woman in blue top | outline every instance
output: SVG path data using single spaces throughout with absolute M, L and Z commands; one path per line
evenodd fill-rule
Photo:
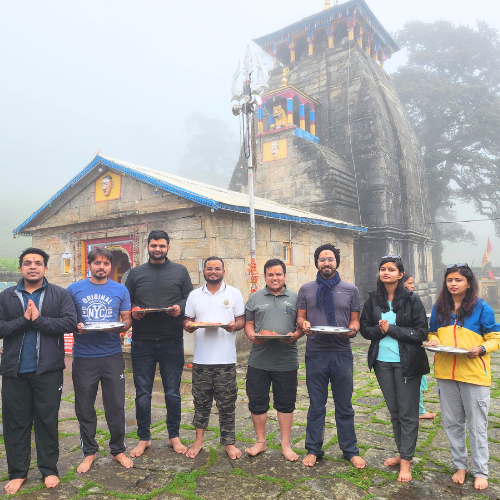
M 404 269 L 400 256 L 387 256 L 382 258 L 380 265 L 376 291 L 371 293 L 364 305 L 360 320 L 362 336 L 371 341 L 368 356 L 368 364 L 370 369 L 374 367 L 377 378 L 391 416 L 394 436 L 399 455 L 388 459 L 383 463 L 387 466 L 400 465 L 399 482 L 411 482 L 411 464 L 417 441 L 419 421 L 419 401 L 421 377 L 429 372 L 428 358 L 421 344 L 427 339 L 428 328 L 425 309 L 419 297 L 404 287 Z

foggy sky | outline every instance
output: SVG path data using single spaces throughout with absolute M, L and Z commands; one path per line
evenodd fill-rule
M 230 91 L 232 76 L 251 39 L 267 34 L 322 10 L 324 2 L 320 0 L 254 0 L 250 2 L 223 0 L 182 2 L 151 0 L 89 0 L 82 2 L 43 0 L 0 0 L 0 37 L 2 76 L 0 80 L 0 165 L 2 199 L 15 197 L 19 215 L 16 225 L 20 223 L 90 162 L 99 148 L 102 154 L 172 173 L 180 167 L 179 160 L 191 147 L 186 117 L 196 111 L 225 120 L 238 138 L 238 119 L 231 114 Z M 402 28 L 405 22 L 414 19 L 430 22 L 440 18 L 473 26 L 476 18 L 484 19 L 493 27 L 500 28 L 500 6 L 491 0 L 464 1 L 450 0 L 428 0 L 397 2 L 385 0 L 367 0 L 371 9 L 390 33 Z M 462 245 L 445 252 L 445 259 L 480 261 L 489 234 L 492 238 L 492 260 L 500 264 L 500 239 L 495 239 L 492 223 L 468 225 L 477 235 L 479 246 Z M 406 60 L 404 54 L 399 53 L 384 66 L 389 73 Z M 470 211 L 463 209 L 458 212 L 470 219 Z

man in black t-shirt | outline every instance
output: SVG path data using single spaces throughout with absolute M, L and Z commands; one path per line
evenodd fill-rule
M 182 321 L 187 298 L 193 288 L 188 271 L 184 266 L 174 263 L 167 258 L 170 238 L 165 231 L 151 231 L 148 237 L 148 246 L 149 262 L 131 269 L 125 285 L 129 291 L 132 308 L 133 328 L 131 350 L 134 383 L 136 391 L 136 414 L 138 429 L 139 443 L 130 453 L 130 457 L 138 457 L 150 446 L 151 398 L 157 361 L 158 362 L 165 395 L 167 414 L 166 420 L 169 439 L 168 443 L 178 454 L 183 454 L 188 450 L 181 442 L 179 436 L 181 413 L 180 381 L 184 364 L 183 332 Z M 146 314 L 133 308 L 170 308 L 169 312 L 153 312 Z

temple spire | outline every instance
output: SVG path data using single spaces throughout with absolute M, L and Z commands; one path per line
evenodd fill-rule
M 325 0 L 325 4 L 324 5 L 323 10 L 326 10 L 330 8 L 330 0 Z

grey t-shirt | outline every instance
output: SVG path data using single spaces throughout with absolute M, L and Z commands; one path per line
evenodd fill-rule
M 252 294 L 246 304 L 245 321 L 254 321 L 255 332 L 259 333 L 263 330 L 273 331 L 279 334 L 285 334 L 296 331 L 297 307 L 297 293 L 286 288 L 279 296 L 272 295 L 266 287 Z M 298 369 L 297 342 L 289 344 L 276 339 L 270 339 L 260 346 L 252 344 L 248 365 L 259 369 L 271 371 L 290 371 Z
M 360 298 L 358 289 L 352 284 L 342 281 L 332 289 L 335 309 L 336 326 L 343 327 L 348 327 L 350 322 L 350 316 L 351 312 L 359 312 L 361 308 L 360 303 Z M 297 303 L 297 308 L 303 310 L 307 310 L 307 319 L 311 324 L 311 326 L 329 326 L 323 302 L 318 310 L 316 303 L 316 293 L 318 286 L 315 280 L 302 286 L 299 291 Z M 330 351 L 350 351 L 350 339 L 345 339 L 335 334 L 316 333 L 307 336 L 306 351 L 317 351 L 321 350 Z

